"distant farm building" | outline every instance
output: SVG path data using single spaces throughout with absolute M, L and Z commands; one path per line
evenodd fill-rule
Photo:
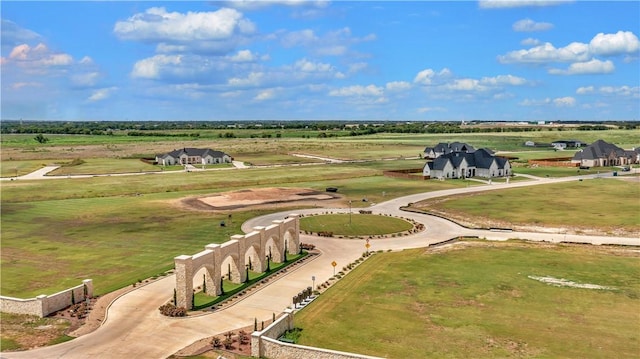
M 228 154 L 218 151 L 210 149 L 188 148 L 184 148 L 176 150 L 163 154 L 156 155 L 156 162 L 160 165 L 164 166 L 179 165 L 205 165 L 209 164 L 232 163 L 232 158 Z
M 609 143 L 603 140 L 597 140 L 597 141 L 581 150 L 576 153 L 570 162 L 576 166 L 585 167 L 600 167 L 625 165 L 638 163 L 640 162 L 639 153 L 636 149 L 629 151 L 623 149 L 615 145 Z
M 574 140 L 558 140 L 560 141 L 555 141 L 551 143 L 551 146 L 558 150 L 563 150 L 569 148 L 579 148 L 585 146 L 586 144 L 580 141 Z

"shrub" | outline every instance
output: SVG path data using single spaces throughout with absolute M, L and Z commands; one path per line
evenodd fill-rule
M 182 317 L 186 316 L 187 312 L 186 308 L 182 307 L 177 307 L 170 303 L 168 303 L 158 308 L 163 315 L 171 317 Z

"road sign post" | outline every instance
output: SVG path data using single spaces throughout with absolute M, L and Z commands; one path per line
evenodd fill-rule
M 331 264 L 333 267 L 333 274 L 335 277 L 335 268 L 337 265 L 338 264 L 334 261 L 333 260 Z

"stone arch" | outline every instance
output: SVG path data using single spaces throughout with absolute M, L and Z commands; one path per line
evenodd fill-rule
M 263 272 L 264 270 L 263 265 L 264 261 L 263 256 L 261 253 L 260 247 L 257 245 L 253 245 L 248 247 L 245 251 L 244 255 L 245 259 L 244 260 L 245 266 L 248 266 L 249 270 L 256 272 Z
M 293 228 L 288 228 L 290 229 L 285 230 L 283 238 L 284 242 L 284 246 L 286 253 L 291 254 L 296 254 L 300 253 L 300 248 L 299 237 Z
M 242 281 L 239 261 L 238 255 L 230 254 L 222 258 L 220 262 L 220 266 L 221 276 L 226 280 L 236 283 L 241 283 Z
M 232 282 L 240 283 L 246 280 L 246 267 L 250 258 L 255 271 L 264 272 L 267 268 L 266 258 L 271 248 L 271 256 L 274 262 L 282 262 L 284 258 L 284 250 L 286 241 L 287 253 L 298 253 L 300 248 L 299 235 L 299 215 L 291 214 L 283 220 L 277 220 L 267 227 L 255 227 L 253 232 L 243 235 L 233 235 L 229 241 L 219 244 L 210 244 L 205 246 L 205 250 L 193 255 L 181 255 L 174 258 L 175 265 L 176 291 L 176 305 L 191 310 L 194 292 L 193 288 L 205 283 L 207 295 L 221 295 L 220 281 L 223 275 L 229 276 L 230 272 Z M 204 277 L 194 277 L 204 273 Z
M 278 237 L 271 236 L 265 241 L 264 252 L 265 257 L 269 257 L 272 262 L 281 263 L 284 257 L 284 253 L 281 247 L 284 242 L 281 243 Z

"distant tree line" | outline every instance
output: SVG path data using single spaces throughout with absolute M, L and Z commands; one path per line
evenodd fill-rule
M 488 132 L 521 132 L 554 130 L 550 127 L 546 128 L 535 124 L 520 126 L 508 126 L 509 123 L 493 123 L 486 125 L 478 121 L 473 122 L 476 126 L 464 126 L 459 122 L 425 122 L 387 121 L 378 122 L 314 121 L 150 121 L 134 122 L 130 121 L 29 121 L 3 120 L 0 124 L 0 134 L 47 134 L 112 135 L 178 137 L 200 137 L 198 130 L 225 130 L 217 136 L 224 138 L 234 138 L 239 131 L 254 130 L 246 136 L 268 138 L 272 136 L 280 137 L 279 132 L 273 135 L 267 131 L 280 131 L 286 129 L 321 133 L 312 135 L 323 137 L 369 135 L 379 133 L 465 133 Z M 576 130 L 604 130 L 615 128 L 630 130 L 640 128 L 640 121 L 614 122 L 559 122 L 563 124 L 577 124 Z M 256 135 L 255 130 L 264 130 L 266 134 Z M 555 130 L 561 131 L 564 127 L 556 127 Z M 302 137 L 311 137 L 305 133 Z M 172 132 L 174 131 L 191 131 L 189 132 Z M 330 134 L 325 131 L 335 131 Z

